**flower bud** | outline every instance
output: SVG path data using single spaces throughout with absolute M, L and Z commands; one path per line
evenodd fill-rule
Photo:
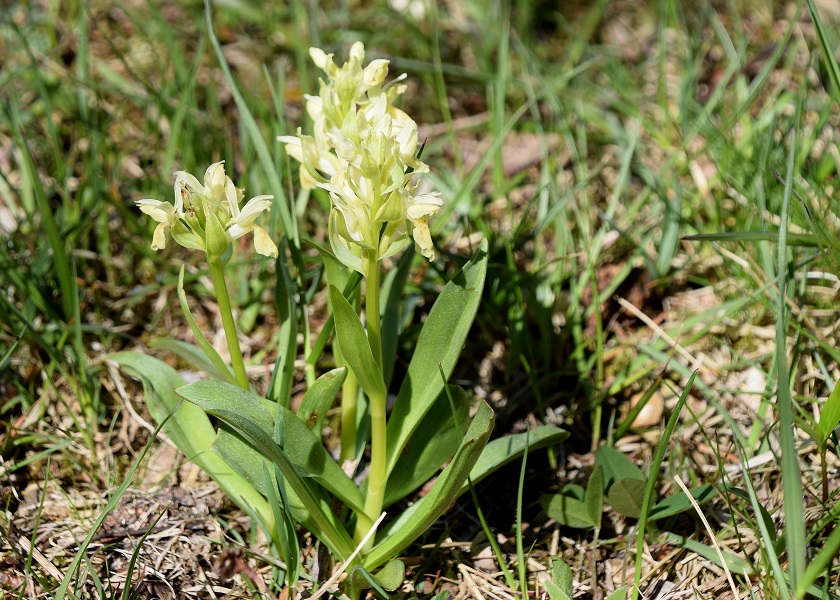
M 226 236 L 224 227 L 214 210 L 206 210 L 211 207 L 206 207 L 205 214 L 206 214 L 205 227 L 205 246 L 208 257 L 211 260 L 219 258 L 226 252 L 230 244 L 228 237 Z M 208 202 L 205 198 L 204 203 Z

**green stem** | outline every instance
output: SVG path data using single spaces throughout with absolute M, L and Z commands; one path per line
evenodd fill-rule
M 349 368 L 336 338 L 334 345 L 334 354 L 337 366 L 343 366 L 348 367 L 347 375 L 342 386 L 341 413 L 341 463 L 356 457 L 358 405 L 359 384 L 354 372 Z M 360 310 L 360 288 L 356 287 L 352 292 L 348 300 L 354 308 L 357 314 Z
M 371 459 L 367 493 L 365 501 L 365 515 L 374 522 L 379 516 L 382 509 L 387 478 L 386 473 L 386 398 L 384 394 L 380 396 L 369 396 L 371 421 Z M 380 262 L 375 252 L 368 252 L 365 257 L 367 269 L 365 292 L 365 308 L 368 339 L 374 358 L 382 374 L 382 356 L 379 302 L 380 288 Z M 363 538 L 370 526 L 362 523 L 361 518 L 355 532 L 355 537 L 357 544 Z
M 357 433 L 356 423 L 357 417 L 358 383 L 353 371 L 349 369 L 342 387 L 341 412 L 341 462 L 355 458 L 355 453 Z M 341 352 L 338 344 L 334 342 L 334 353 L 337 365 L 346 366 L 346 362 Z
M 354 537 L 358 544 L 368 531 L 371 525 L 381 514 L 386 484 L 386 397 L 370 397 L 371 431 L 371 460 L 364 510 L 368 520 L 359 518 Z
M 303 339 L 303 347 L 305 363 L 304 371 L 308 390 L 312 386 L 317 378 L 314 364 L 310 363 L 309 359 L 312 352 L 312 345 L 309 322 L 307 315 L 309 315 L 305 299 L 302 304 L 300 312 L 301 316 L 301 328 L 304 332 Z
M 238 340 L 238 335 L 232 312 L 231 304 L 224 276 L 224 270 L 220 259 L 208 256 L 211 276 L 215 289 L 231 360 L 237 383 L 244 389 L 250 391 L 250 386 Z
M 380 262 L 375 252 L 370 251 L 366 253 L 367 270 L 365 293 L 365 310 L 368 338 L 373 356 L 381 372 L 383 371 L 379 299 L 380 293 Z

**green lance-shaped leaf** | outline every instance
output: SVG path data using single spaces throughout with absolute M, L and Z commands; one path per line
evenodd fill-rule
M 306 479 L 313 479 L 335 494 L 355 510 L 362 511 L 363 503 L 360 492 L 327 453 L 317 438 L 293 413 L 281 407 L 279 412 L 285 420 L 284 435 L 285 448 L 281 448 L 273 441 L 273 417 L 263 405 L 263 399 L 250 392 L 224 382 L 200 381 L 178 389 L 178 394 L 234 428 L 257 450 L 279 468 L 287 482 L 310 516 L 314 525 L 312 532 L 323 541 L 343 560 L 353 551 L 354 546 L 346 530 L 333 513 L 329 506 Z M 264 426 L 272 423 L 270 429 Z
M 283 443 L 281 450 L 295 466 L 300 476 L 313 479 L 355 511 L 362 511 L 364 502 L 360 491 L 341 469 L 324 447 L 319 436 L 312 432 L 304 421 L 287 409 L 281 407 L 278 414 L 282 417 Z M 271 411 L 277 412 L 277 405 L 249 391 L 222 382 L 200 381 L 179 389 L 176 393 L 214 413 L 207 407 L 212 403 L 217 409 L 238 411 L 242 415 L 237 421 L 247 418 L 274 439 L 275 420 Z M 238 423 L 220 417 L 238 432 L 243 433 Z M 255 450 L 261 451 L 260 447 L 254 446 Z M 273 461 L 271 456 L 262 455 Z
M 223 422 L 219 430 L 217 439 L 211 450 L 218 455 L 238 474 L 256 489 L 262 495 L 268 497 L 270 493 L 266 485 L 265 472 L 266 466 L 273 468 L 273 462 L 265 457 L 255 449 L 231 426 Z M 318 526 L 301 501 L 292 489 L 286 488 L 286 507 L 294 520 L 309 531 L 316 531 Z M 328 499 L 321 488 L 315 487 L 312 492 L 320 495 L 318 500 L 326 504 Z
M 569 433 L 562 429 L 551 426 L 540 426 L 528 432 L 506 436 L 491 441 L 484 449 L 470 474 L 470 481 L 475 484 L 506 464 L 521 457 L 527 444 L 529 451 L 558 444 L 568 438 Z M 465 483 L 460 493 L 465 493 L 469 489 L 468 484 Z
M 306 240 L 309 244 L 317 248 L 322 256 L 327 277 L 327 283 L 334 286 L 343 291 L 344 298 L 348 298 L 357 291 L 362 278 L 361 273 L 355 271 L 351 271 L 342 263 L 326 248 L 310 240 Z M 306 360 L 309 365 L 315 365 L 320 358 L 334 329 L 334 319 L 330 305 L 330 314 L 323 326 Z
M 327 372 L 319 377 L 306 392 L 298 410 L 297 415 L 315 434 L 320 436 L 324 419 L 329 409 L 333 403 L 347 376 L 347 367 L 341 367 Z
M 648 520 L 654 520 L 663 519 L 686 511 L 693 510 L 693 506 L 688 496 L 683 491 L 679 491 L 668 497 L 662 500 L 652 507 L 648 515 Z M 689 489 L 692 498 L 700 505 L 704 504 L 716 496 L 717 492 L 711 484 L 706 484 Z
M 378 533 L 376 544 L 364 559 L 362 564 L 367 570 L 372 570 L 397 555 L 431 526 L 460 494 L 463 484 L 485 446 L 492 430 L 494 419 L 494 412 L 486 402 L 481 401 L 471 424 L 458 450 L 450 463 L 441 473 L 429 493 L 410 507 L 399 517 Z
M 271 463 L 257 451 L 232 427 L 226 423 L 222 422 L 219 428 L 216 440 L 211 449 L 251 485 L 264 496 L 268 495 L 264 474 L 264 465 Z
M 457 450 L 461 442 L 459 432 L 466 431 L 469 421 L 470 396 L 463 389 L 456 386 L 449 386 L 458 416 L 458 428 L 445 391 L 441 394 L 407 445 L 387 483 L 383 506 L 390 506 L 428 481 Z
M 263 497 L 252 485 L 231 469 L 221 457 L 209 451 L 216 438 L 216 432 L 205 412 L 198 407 L 180 399 L 174 391 L 185 383 L 182 377 L 168 365 L 152 357 L 132 352 L 120 352 L 109 357 L 122 367 L 139 376 L 143 383 L 147 406 L 156 422 L 161 423 L 170 413 L 174 413 L 164 426 L 163 431 L 185 456 L 196 464 L 218 483 L 224 492 L 247 512 L 254 514 L 271 530 L 274 524 L 272 511 Z
M 831 434 L 840 422 L 840 384 L 835 386 L 822 408 L 820 412 L 819 421 L 816 430 L 819 437 L 818 444 L 823 449 L 827 444 Z
M 333 310 L 336 331 L 344 358 L 358 380 L 359 384 L 369 397 L 385 398 L 386 391 L 381 372 L 373 356 L 370 346 L 359 317 L 344 296 L 335 286 L 329 285 L 329 295 Z
M 473 259 L 446 285 L 433 306 L 419 336 L 416 348 L 387 426 L 387 458 L 386 475 L 390 475 L 407 443 L 443 388 L 440 367 L 448 379 L 454 368 L 478 308 L 486 276 L 488 258 L 486 238 Z
M 351 280 L 356 277 L 355 272 L 348 268 L 346 265 L 333 255 L 329 247 L 321 245 L 312 240 L 307 240 L 308 243 L 316 248 L 321 256 L 326 274 L 328 283 L 335 286 L 339 289 L 346 291 L 348 285 Z
M 277 467 L 273 465 L 273 474 L 267 462 L 263 462 L 264 481 L 267 492 L 267 498 L 275 516 L 275 520 L 277 524 L 275 542 L 279 548 L 281 556 L 286 563 L 287 568 L 286 577 L 286 584 L 293 588 L 298 580 L 301 561 L 300 556 L 300 549 L 296 533 L 296 525 L 292 513 L 292 508 L 282 475 Z
M 722 564 L 719 553 L 719 549 L 686 537 L 670 532 L 666 532 L 661 539 L 662 543 L 668 544 L 687 549 L 714 564 L 720 567 L 725 567 L 734 574 L 743 575 L 750 575 L 754 573 L 754 566 L 748 561 L 741 557 L 728 552 L 722 552 L 723 558 L 726 564 Z

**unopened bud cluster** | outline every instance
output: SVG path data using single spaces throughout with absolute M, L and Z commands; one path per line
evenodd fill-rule
M 329 228 L 330 242 L 337 257 L 349 267 L 366 274 L 366 262 L 361 257 L 372 254 L 378 260 L 394 255 L 409 243 L 408 229 L 410 224 L 417 249 L 428 259 L 434 259 L 434 250 L 427 220 L 440 209 L 442 202 L 436 194 L 418 194 L 417 175 L 428 172 L 428 166 L 417 158 L 418 140 L 417 124 L 404 112 L 392 104 L 407 88 L 400 82 L 404 76 L 385 84 L 389 61 L 376 59 L 363 68 L 364 46 L 358 41 L 351 47 L 349 60 L 339 68 L 333 61 L 333 55 L 316 48 L 309 49 L 313 61 L 327 76 L 327 81 L 321 80 L 320 95 L 306 97 L 307 112 L 313 121 L 313 135 L 281 136 L 289 155 L 300 162 L 300 181 L 305 188 L 319 187 L 328 191 L 332 200 Z

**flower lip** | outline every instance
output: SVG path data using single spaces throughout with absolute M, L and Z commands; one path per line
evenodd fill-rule
M 162 223 L 171 222 L 176 215 L 176 210 L 172 204 L 154 199 L 141 199 L 135 201 L 135 205 L 145 214 L 149 215 L 157 222 Z

